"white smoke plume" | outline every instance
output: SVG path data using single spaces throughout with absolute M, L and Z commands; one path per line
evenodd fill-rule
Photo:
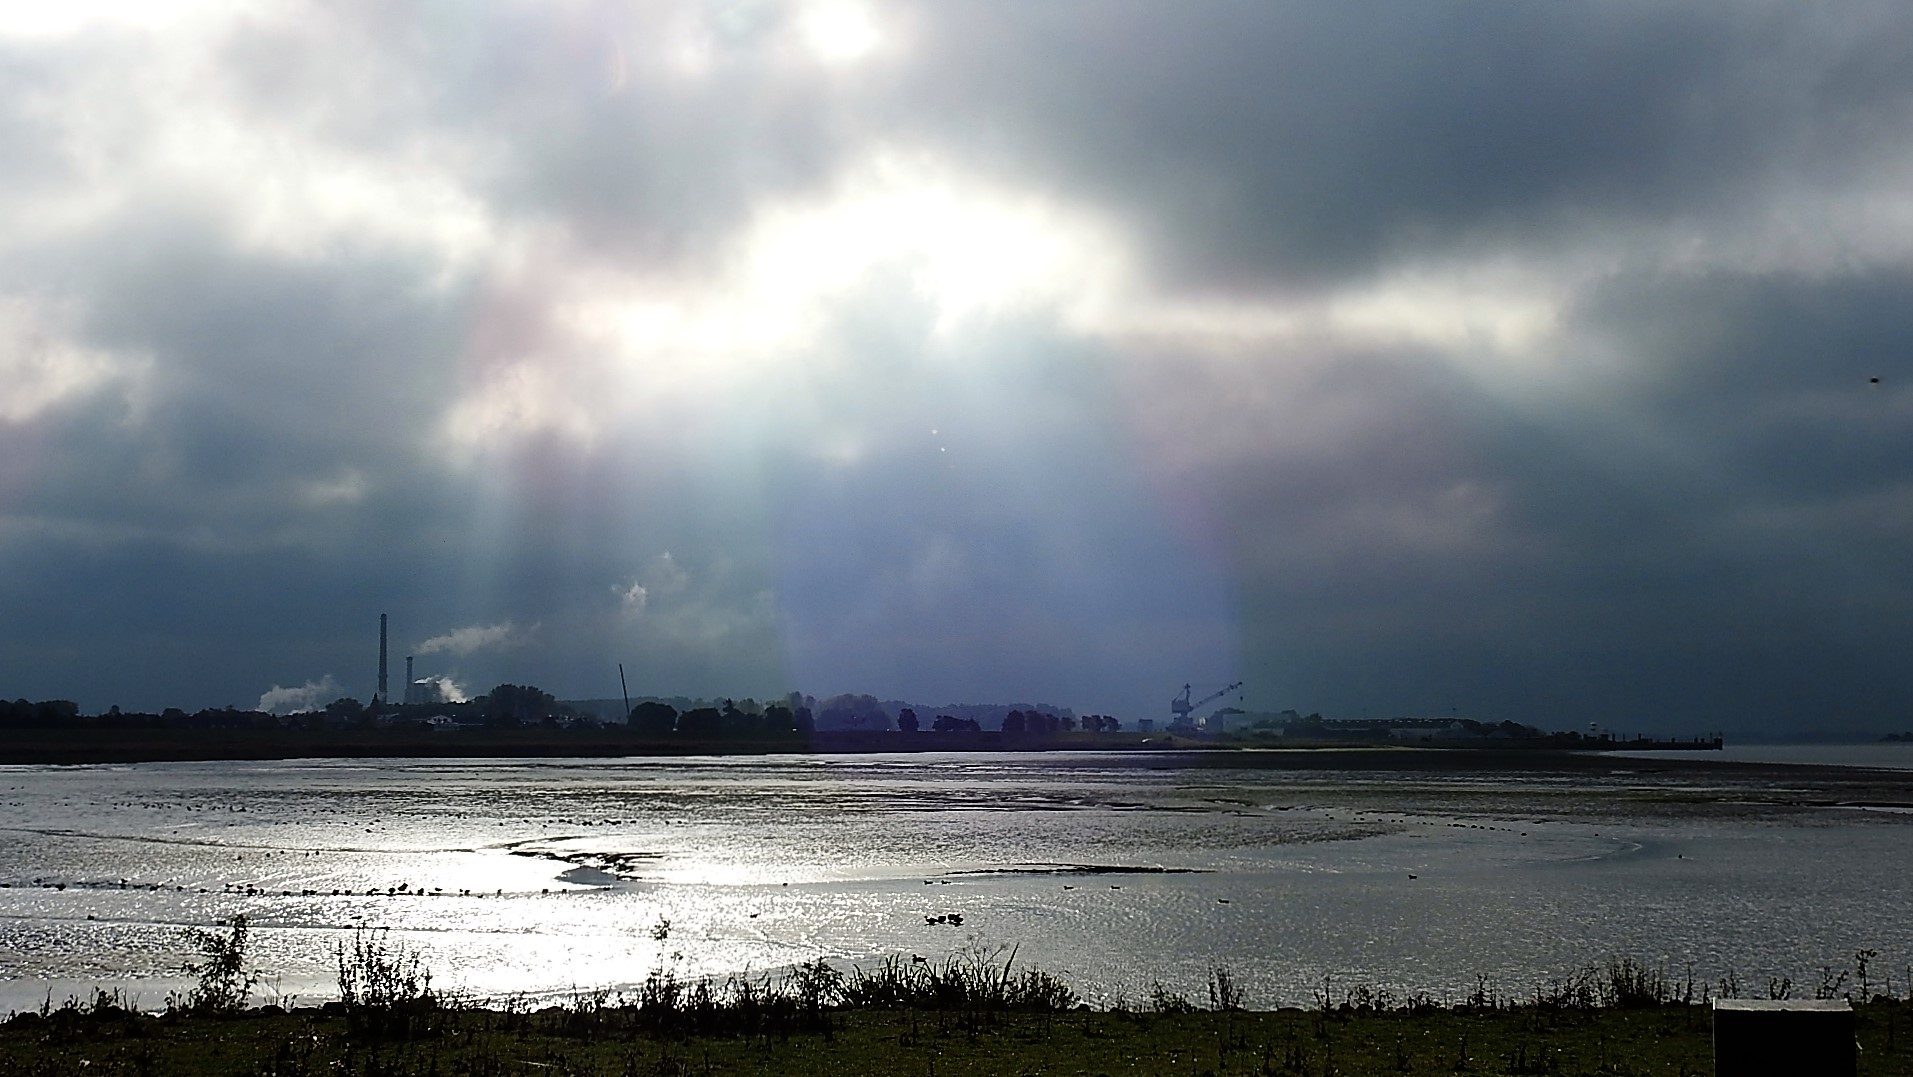
M 280 716 L 318 710 L 343 695 L 342 686 L 328 673 L 318 681 L 309 681 L 297 687 L 284 687 L 276 685 L 261 695 L 255 709 Z
M 462 627 L 420 643 L 414 650 L 415 655 L 446 654 L 465 656 L 483 649 L 502 649 L 523 645 L 537 629 L 537 624 L 521 632 L 510 620 L 491 625 L 473 625 Z
M 441 675 L 433 678 L 437 683 L 441 703 L 460 703 L 469 701 L 472 697 L 465 687 L 459 684 L 450 676 Z
M 466 689 L 450 676 L 439 674 L 419 678 L 413 683 L 422 686 L 419 693 L 423 696 L 415 701 L 426 704 L 455 703 L 469 702 L 470 696 Z M 408 691 L 407 702 L 414 702 L 413 693 Z

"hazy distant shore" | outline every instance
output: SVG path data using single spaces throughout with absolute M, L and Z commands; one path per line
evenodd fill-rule
M 1178 767 L 1222 766 L 1282 770 L 1378 770 L 1401 771 L 1495 770 L 1586 771 L 1625 768 L 1659 772 L 1697 767 L 1764 767 L 1768 764 L 1729 763 L 1704 750 L 1656 760 L 1626 759 L 1604 751 L 1566 749 L 1543 743 L 1449 744 L 1421 747 L 1335 743 L 1210 741 L 1136 733 L 1011 738 L 995 732 L 953 734 L 846 731 L 822 731 L 801 739 L 766 741 L 714 740 L 646 737 L 615 728 L 582 731 L 527 728 L 437 732 L 407 729 L 273 730 L 269 729 L 16 729 L 0 742 L 0 765 L 52 765 L 320 758 L 593 758 L 975 752 L 1050 753 L 1061 765 L 1071 752 L 1173 754 Z

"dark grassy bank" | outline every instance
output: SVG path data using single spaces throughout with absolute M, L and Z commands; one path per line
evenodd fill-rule
M 0 1028 L 0 1075 L 168 1077 L 172 1075 L 388 1075 L 394 1077 L 509 1074 L 620 1075 L 743 1074 L 821 1075 L 1190 1074 L 1413 1074 L 1699 1075 L 1712 1073 L 1711 1015 L 1697 1004 L 1580 1010 L 1530 1004 L 1513 1008 L 1355 1011 L 1030 1012 L 879 1008 L 823 1013 L 814 1020 L 763 1019 L 754 1026 L 732 1014 L 721 1025 L 661 1024 L 629 1009 L 578 1007 L 533 1012 L 451 1009 L 425 1015 L 384 1033 L 356 1025 L 340 1008 L 288 1013 L 252 1011 L 233 1016 L 138 1016 L 111 1007 L 74 1009 L 16 1019 Z M 1913 1075 L 1913 1005 L 1882 999 L 1859 1007 L 1860 1074 Z
M 246 964 L 247 923 L 238 917 L 227 934 L 196 932 L 198 986 L 157 1014 L 135 1013 L 109 992 L 0 1023 L 0 1077 L 228 1075 L 235 1077 L 436 1077 L 537 1073 L 575 1077 L 696 1074 L 903 1075 L 1095 1074 L 1286 1075 L 1382 1074 L 1695 1075 L 1712 1073 L 1711 993 L 1739 994 L 1739 983 L 1697 984 L 1626 959 L 1580 970 L 1516 1002 L 1481 986 L 1458 1005 L 1323 984 L 1313 1008 L 1254 1012 L 1226 969 L 1212 970 L 1205 1000 L 1155 988 L 1147 999 L 1098 1011 L 1082 1005 L 1068 984 L 1040 970 L 1017 966 L 1014 951 L 972 946 L 939 962 L 898 956 L 871 967 L 839 969 L 819 959 L 773 975 L 734 975 L 721 982 L 682 979 L 661 967 L 630 996 L 587 996 L 563 1006 L 475 1005 L 437 991 L 417 955 L 364 928 L 337 950 L 339 1000 L 314 1009 L 245 1008 L 258 974 Z M 1913 999 L 1875 990 L 1868 970 L 1873 951 L 1860 951 L 1854 974 L 1824 969 L 1814 997 L 1856 999 L 1862 1075 L 1913 1075 Z M 1792 981 L 1771 981 L 1765 995 L 1785 998 Z

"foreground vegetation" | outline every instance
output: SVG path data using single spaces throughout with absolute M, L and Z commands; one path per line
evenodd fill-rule
M 623 1075 L 758 1074 L 813 1075 L 1189 1074 L 1240 1075 L 1415 1074 L 1699 1075 L 1712 1073 L 1711 1024 L 1705 1008 L 1691 1005 L 1583 1011 L 1546 1008 L 1249 1012 L 1198 1010 L 1176 1013 L 1138 1011 L 992 1012 L 881 1008 L 834 1011 L 815 1025 L 729 1016 L 721 1023 L 661 1023 L 627 1007 L 571 1007 L 538 1011 L 447 1009 L 386 1034 L 359 1027 L 339 1008 L 288 1013 L 256 1010 L 228 1017 L 185 1014 L 140 1017 L 109 1005 L 18 1018 L 0 1028 L 0 1075 L 103 1075 L 387 1075 L 391 1077 L 506 1074 Z M 1881 1000 L 1860 1006 L 1860 1074 L 1913 1074 L 1913 1012 L 1904 1001 Z
M 1079 1074 L 1298 1075 L 1369 1074 L 1699 1075 L 1712 1073 L 1711 1014 L 1703 1003 L 1714 990 L 1625 960 L 1579 972 L 1516 1002 L 1480 989 L 1455 1006 L 1325 985 L 1312 1008 L 1254 1013 L 1226 970 L 1212 971 L 1206 997 L 1191 999 L 1159 987 L 1147 998 L 1100 1011 L 1081 1006 L 1069 986 L 1038 970 L 1018 967 L 1014 952 L 973 946 L 941 962 L 900 957 L 846 972 L 819 960 L 775 976 L 734 976 L 723 982 L 687 981 L 658 969 L 630 997 L 586 996 L 563 1006 L 473 1005 L 437 992 L 416 957 L 365 931 L 338 950 L 340 1000 L 315 1009 L 245 1008 L 254 977 L 244 964 L 245 923 L 238 920 L 227 935 L 199 933 L 199 986 L 156 1015 L 134 1013 L 110 992 L 0 1023 L 0 1077 L 231 1075 L 235 1077 L 486 1077 L 490 1075 L 920 1075 Z M 1829 973 L 1812 993 L 1856 1000 L 1862 1075 L 1913 1075 L 1913 999 L 1872 993 L 1861 953 L 1859 985 Z M 1791 984 L 1770 982 L 1764 994 L 1786 994 Z

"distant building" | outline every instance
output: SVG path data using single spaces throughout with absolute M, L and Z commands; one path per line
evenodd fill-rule
M 1463 739 L 1482 735 L 1479 728 L 1452 717 L 1414 718 L 1414 717 L 1390 719 L 1384 723 L 1389 739 L 1401 741 L 1430 741 Z
M 1224 707 L 1202 719 L 1199 724 L 1201 731 L 1210 735 L 1217 735 L 1239 730 L 1244 727 L 1252 716 L 1242 709 L 1231 707 Z
M 433 705 L 449 701 L 446 697 L 442 681 L 434 676 L 414 679 L 407 684 L 403 701 L 405 705 Z

